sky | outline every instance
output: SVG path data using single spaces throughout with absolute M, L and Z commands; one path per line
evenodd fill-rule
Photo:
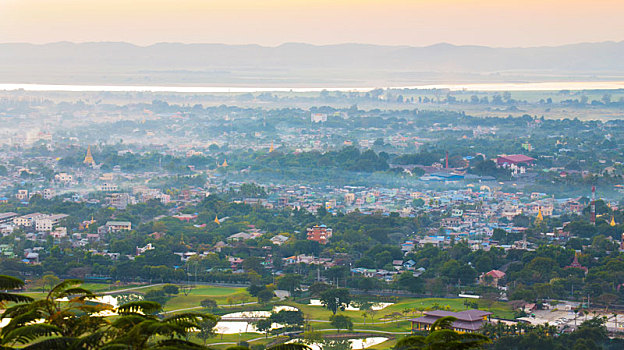
M 346 43 L 423 46 L 444 42 L 459 45 L 479 45 L 503 47 L 549 46 L 583 42 L 624 41 L 624 1 L 620 0 L 333 0 L 72 0 L 0 0 L 0 42 L 19 42 L 42 43 L 65 41 L 77 42 L 122 41 L 143 45 L 161 42 L 247 44 L 275 46 L 288 42 L 302 42 L 320 45 Z

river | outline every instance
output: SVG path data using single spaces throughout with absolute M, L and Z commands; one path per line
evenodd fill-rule
M 91 92 L 157 92 L 180 93 L 241 93 L 264 92 L 318 92 L 323 90 L 334 91 L 354 91 L 363 92 L 373 90 L 375 87 L 252 87 L 200 86 L 181 86 L 119 85 L 90 85 L 36 84 L 18 84 L 2 83 L 0 87 L 0 91 L 13 91 L 17 90 L 32 91 Z M 387 87 L 393 89 L 448 89 L 454 91 L 544 91 L 575 90 L 607 90 L 624 89 L 624 81 L 569 81 L 567 82 L 539 82 L 517 83 L 471 83 L 449 84 L 419 85 Z

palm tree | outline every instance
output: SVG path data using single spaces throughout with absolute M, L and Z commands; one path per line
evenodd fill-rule
M 65 280 L 50 290 L 46 297 L 40 300 L 6 292 L 0 293 L 0 303 L 12 302 L 17 304 L 10 307 L 2 314 L 1 318 L 11 318 L 10 322 L 0 331 L 0 350 L 11 349 L 17 346 L 21 348 L 38 350 L 75 349 L 131 350 L 148 349 L 207 349 L 202 346 L 186 340 L 190 332 L 201 329 L 199 321 L 210 319 L 216 322 L 216 316 L 187 313 L 178 314 L 162 319 L 155 314 L 161 310 L 161 305 L 155 302 L 143 301 L 127 303 L 117 308 L 118 317 L 111 322 L 109 318 L 98 316 L 101 311 L 114 309 L 110 305 L 88 302 L 97 297 L 92 292 L 79 286 L 82 282 L 78 280 Z M 16 289 L 23 286 L 23 281 L 7 276 L 0 276 L 0 289 Z
M 436 320 L 432 325 L 428 336 L 411 336 L 405 337 L 398 341 L 394 349 L 397 350 L 443 350 L 448 349 L 459 350 L 476 349 L 480 348 L 485 344 L 490 342 L 489 338 L 481 334 L 473 333 L 459 333 L 453 330 L 453 322 L 457 320 L 456 317 L 448 316 Z
M 76 346 L 83 346 L 89 348 L 101 344 L 102 339 L 98 339 L 95 335 L 99 329 L 108 324 L 108 320 L 103 317 L 91 317 L 100 312 L 112 309 L 110 305 L 100 304 L 88 304 L 87 300 L 96 297 L 91 291 L 78 287 L 82 282 L 78 280 L 67 280 L 60 283 L 50 290 L 44 299 L 36 300 L 25 303 L 20 303 L 9 308 L 3 313 L 2 318 L 11 318 L 10 322 L 0 332 L 4 344 L 30 344 L 28 348 L 51 349 L 65 349 Z
M 0 275 L 0 308 L 4 308 L 8 302 L 17 303 L 21 303 L 30 302 L 34 300 L 27 296 L 20 295 L 7 292 L 2 292 L 1 290 L 7 291 L 8 290 L 14 290 L 23 288 L 24 282 L 14 277 L 4 275 Z
M 280 344 L 269 347 L 265 350 L 309 350 L 312 349 L 308 346 L 303 344 L 297 343 L 282 343 L 284 344 Z
M 205 347 L 184 339 L 191 331 L 200 329 L 199 321 L 204 317 L 215 317 L 192 313 L 175 314 L 160 320 L 155 314 L 161 310 L 161 304 L 150 301 L 138 301 L 122 305 L 116 310 L 121 316 L 111 323 L 110 329 L 103 331 L 112 335 L 113 340 L 109 341 L 101 348 L 105 350 L 124 349 L 136 350 L 145 349 L 199 349 Z

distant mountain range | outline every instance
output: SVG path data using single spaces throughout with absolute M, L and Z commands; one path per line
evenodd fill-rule
M 624 80 L 624 42 L 585 43 L 553 47 L 510 48 L 496 48 L 480 46 L 459 46 L 444 44 L 422 47 L 345 44 L 320 46 L 297 43 L 290 43 L 277 46 L 161 43 L 148 46 L 138 46 L 127 43 L 112 42 L 80 43 L 60 42 L 40 45 L 17 43 L 0 44 L 0 83 L 93 84 L 155 85 L 164 84 L 220 86 L 324 86 L 345 87 L 418 85 L 436 83 L 523 82 L 575 80 L 587 81 L 602 80 Z

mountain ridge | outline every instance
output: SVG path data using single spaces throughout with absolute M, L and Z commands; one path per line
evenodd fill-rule
M 271 47 L 254 44 L 236 45 L 213 43 L 198 43 L 192 44 L 165 42 L 142 46 L 125 42 L 91 42 L 83 43 L 59 42 L 44 44 L 16 43 L 0 43 L 0 83 L 105 83 L 128 84 L 167 83 L 196 84 L 273 84 L 286 82 L 309 85 L 340 84 L 338 85 L 436 83 L 440 82 L 541 81 L 580 79 L 600 80 L 624 77 L 624 41 L 606 41 L 597 43 L 584 43 L 550 46 L 504 48 L 443 43 L 421 47 L 404 45 L 392 46 L 352 43 L 321 45 L 293 42 Z M 187 72 L 176 76 L 173 71 Z

